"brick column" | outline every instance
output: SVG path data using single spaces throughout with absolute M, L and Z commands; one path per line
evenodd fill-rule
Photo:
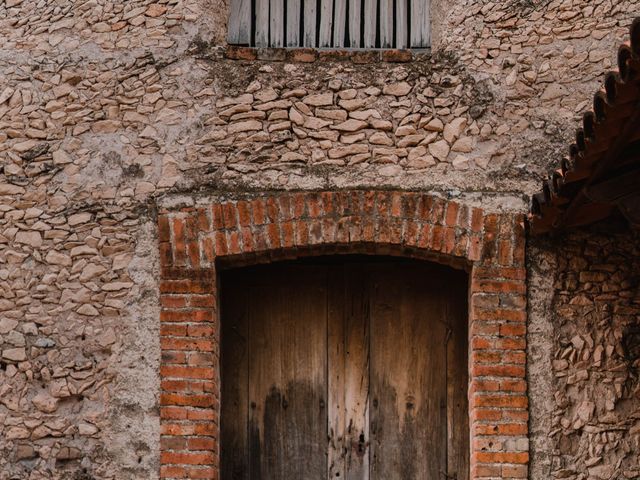
M 472 443 L 471 466 L 473 479 L 490 478 L 526 479 L 528 474 L 528 404 L 526 375 L 526 274 L 524 252 L 524 217 L 488 215 L 484 220 L 484 237 L 481 260 L 473 265 L 472 274 L 470 310 L 470 422 Z

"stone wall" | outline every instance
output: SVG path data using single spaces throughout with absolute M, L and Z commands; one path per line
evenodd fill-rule
M 225 58 L 226 4 L 216 0 L 122 1 L 6 0 L 0 4 L 0 334 L 0 478 L 157 478 L 159 467 L 159 269 L 155 205 L 158 199 L 179 204 L 181 192 L 229 192 L 284 189 L 399 188 L 433 192 L 489 211 L 525 212 L 528 195 L 538 189 L 540 179 L 564 149 L 578 115 L 587 107 L 604 71 L 614 64 L 615 50 L 638 7 L 638 1 L 581 0 L 434 1 L 434 50 L 409 63 L 376 62 L 363 65 L 329 54 L 311 63 L 264 60 L 242 61 Z M 568 468 L 569 458 L 584 458 L 570 448 L 554 471 Z M 590 396 L 582 382 L 572 387 L 574 400 Z M 551 432 L 533 434 L 534 442 Z M 549 306 L 540 315 L 549 321 Z
M 576 232 L 534 247 L 538 254 L 534 262 L 540 264 L 540 259 L 547 258 L 547 266 L 554 265 L 554 272 L 549 280 L 555 293 L 547 311 L 547 319 L 531 317 L 530 337 L 537 330 L 542 330 L 547 339 L 546 345 L 537 338 L 530 339 L 530 347 L 535 353 L 531 361 L 538 365 L 530 370 L 529 380 L 532 387 L 532 432 L 544 432 L 548 438 L 539 437 L 532 456 L 538 463 L 533 469 L 541 478 L 594 479 L 630 479 L 640 477 L 640 334 L 639 245 L 637 233 L 611 233 L 612 227 L 598 231 L 594 229 Z M 545 399 L 536 395 L 534 384 L 551 385 L 552 395 Z M 541 287 L 540 276 L 534 273 L 535 282 Z M 535 456 L 536 446 L 541 449 L 540 457 Z

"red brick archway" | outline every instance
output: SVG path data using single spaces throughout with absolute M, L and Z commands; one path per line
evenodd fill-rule
M 471 447 L 471 479 L 494 478 L 526 479 L 528 460 L 528 404 L 525 374 L 526 352 L 526 287 L 524 219 L 522 215 L 504 214 L 486 214 L 481 210 L 427 194 L 393 191 L 338 191 L 296 193 L 282 192 L 221 199 L 195 207 L 161 211 L 158 219 L 161 265 L 161 453 L 161 479 L 218 478 L 219 448 L 219 383 L 216 266 L 221 263 L 248 264 L 310 255 L 344 253 L 365 253 L 409 256 L 448 264 L 470 270 L 469 335 L 470 377 L 469 400 Z

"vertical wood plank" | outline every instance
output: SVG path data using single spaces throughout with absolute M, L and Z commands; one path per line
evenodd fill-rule
M 286 47 L 297 47 L 301 46 L 300 38 L 300 11 L 301 5 L 300 0 L 287 0 Z
M 229 44 L 236 45 L 249 45 L 251 40 L 251 0 L 231 0 L 228 28 L 228 35 L 227 40 Z
M 357 264 L 348 264 L 343 267 L 334 267 L 331 271 L 329 279 L 329 306 L 328 359 L 329 381 L 328 387 L 329 397 L 329 459 L 328 479 L 369 480 L 369 404 L 368 400 L 369 384 L 369 338 L 368 291 L 366 279 L 361 266 Z
M 469 480 L 469 427 L 468 404 L 468 329 L 467 280 L 462 272 L 452 272 L 443 279 L 443 284 L 448 286 L 442 294 L 449 297 L 446 307 L 445 316 L 449 331 L 447 346 L 447 404 L 448 442 L 447 446 L 448 456 L 447 475 L 458 480 Z
M 333 12 L 333 0 L 320 0 L 320 18 L 319 41 L 319 48 L 327 47 L 331 47 L 332 38 Z
M 270 41 L 269 46 L 277 48 L 284 46 L 284 0 L 270 0 L 269 5 L 270 27 L 269 37 Z
M 380 0 L 380 48 L 389 48 L 393 47 L 393 28 L 394 4 L 393 0 Z
M 222 397 L 221 408 L 221 468 L 222 478 L 237 480 L 248 480 L 249 476 L 248 459 L 249 461 L 248 442 L 248 329 L 247 293 L 233 278 L 223 282 L 224 294 L 222 298 L 221 313 L 223 319 L 221 327 L 221 393 Z
M 362 4 L 362 0 L 349 0 L 349 16 L 348 20 L 349 24 L 349 42 L 347 46 L 351 48 L 360 48 L 364 45 L 361 44 L 361 32 Z
M 396 0 L 396 27 L 395 44 L 395 48 L 399 49 L 403 49 L 407 48 L 408 25 L 407 24 L 408 20 L 407 3 L 410 0 Z
M 377 16 L 377 0 L 364 0 L 364 48 L 376 48 L 377 28 L 376 20 Z
M 317 39 L 317 21 L 316 0 L 301 0 L 304 2 L 303 31 L 304 29 L 303 42 L 304 47 L 315 48 Z
M 446 332 L 441 298 L 436 294 L 438 277 L 423 267 L 405 264 L 400 267 L 377 267 L 370 276 L 374 283 L 371 311 L 371 479 L 405 478 L 438 479 L 447 468 L 446 395 Z
M 347 20 L 346 18 L 347 0 L 335 0 L 334 20 L 334 24 L 333 47 L 345 47 L 345 36 L 346 24 Z
M 326 270 L 300 266 L 277 266 L 261 270 L 249 299 L 250 339 L 249 378 L 251 479 L 278 480 L 289 478 L 324 478 L 326 474 L 327 410 L 326 406 L 327 364 L 327 301 Z
M 411 0 L 410 4 L 411 12 L 411 22 L 410 45 L 411 48 L 427 48 L 430 44 L 430 33 L 431 29 L 430 20 L 430 0 Z
M 269 47 L 269 0 L 255 0 L 255 47 Z

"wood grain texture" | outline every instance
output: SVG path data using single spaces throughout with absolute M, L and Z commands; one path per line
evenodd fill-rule
M 448 435 L 447 444 L 447 459 L 448 475 L 459 480 L 469 480 L 469 427 L 468 404 L 468 374 L 469 370 L 468 349 L 467 280 L 458 272 L 447 272 L 441 277 L 452 300 L 446 303 L 444 319 L 447 323 L 447 428 Z
M 269 0 L 269 14 L 270 20 L 269 43 L 270 47 L 278 48 L 284 46 L 284 26 L 285 28 L 284 19 L 284 0 Z
M 255 47 L 269 47 L 269 0 L 255 0 Z
M 377 0 L 364 0 L 364 48 L 376 48 L 377 30 L 377 25 L 376 21 L 377 15 Z
M 396 25 L 395 40 L 395 48 L 400 49 L 406 49 L 408 44 L 407 40 L 409 31 L 408 26 L 408 17 L 407 4 L 409 0 L 396 0 L 396 4 L 395 21 Z
M 369 292 L 363 267 L 359 265 L 335 267 L 330 271 L 329 284 L 328 365 L 329 369 L 329 430 L 328 479 L 364 480 L 369 478 L 369 403 L 368 399 L 369 385 Z
M 228 35 L 227 40 L 229 44 L 236 45 L 249 45 L 251 41 L 251 0 L 231 0 L 228 27 Z
M 394 34 L 393 29 L 394 5 L 394 0 L 379 0 L 380 6 L 380 48 L 389 48 L 393 47 Z
M 333 47 L 340 48 L 345 46 L 345 36 L 347 20 L 347 0 L 335 0 L 334 11 L 333 40 Z
M 221 353 L 221 362 L 223 366 L 221 378 L 221 393 L 222 397 L 221 410 L 221 440 L 223 448 L 221 459 L 221 470 L 222 478 L 229 480 L 248 480 L 250 472 L 248 466 L 249 457 L 248 430 L 248 345 L 249 338 L 248 329 L 248 310 L 247 293 L 241 286 L 234 282 L 224 286 L 225 293 L 221 307 L 221 313 L 225 320 L 222 324 L 221 339 L 222 344 Z
M 319 40 L 319 47 L 322 48 L 331 46 L 332 38 L 333 12 L 333 0 L 320 0 L 320 26 L 318 34 Z
M 349 25 L 349 42 L 347 46 L 351 48 L 361 48 L 363 44 L 362 41 L 361 20 L 362 16 L 362 0 L 348 0 L 349 4 L 348 27 Z
M 324 260 L 279 264 L 225 272 L 222 277 L 222 432 L 222 480 L 278 480 L 286 478 L 348 480 L 414 479 L 469 478 L 469 454 L 466 274 L 440 266 L 415 262 L 355 257 L 352 261 Z
M 412 0 L 410 5 L 411 11 L 411 23 L 410 46 L 412 48 L 427 48 L 430 44 L 430 33 L 431 29 L 430 20 L 430 0 Z
M 447 469 L 446 376 L 446 328 L 443 319 L 445 299 L 434 291 L 435 281 L 425 277 L 424 269 L 407 264 L 402 270 L 392 267 L 381 267 L 371 274 L 374 284 L 371 309 L 371 476 L 371 480 L 396 479 L 436 479 Z
M 300 28 L 301 0 L 287 0 L 286 38 L 286 47 L 300 47 Z
M 249 368 L 250 430 L 254 436 L 257 425 L 258 434 L 250 440 L 251 445 L 260 444 L 259 452 L 252 448 L 250 455 L 259 455 L 259 459 L 251 460 L 252 465 L 260 465 L 260 475 L 251 477 L 266 480 L 277 480 L 291 478 L 324 478 L 326 474 L 326 442 L 327 436 L 326 379 L 326 271 L 297 266 L 283 271 L 273 271 L 266 277 L 259 278 L 250 298 L 250 353 Z
M 304 8 L 303 25 L 303 46 L 312 48 L 317 46 L 317 10 L 316 6 L 317 4 L 315 0 L 302 0 L 304 3 L 303 10 Z

